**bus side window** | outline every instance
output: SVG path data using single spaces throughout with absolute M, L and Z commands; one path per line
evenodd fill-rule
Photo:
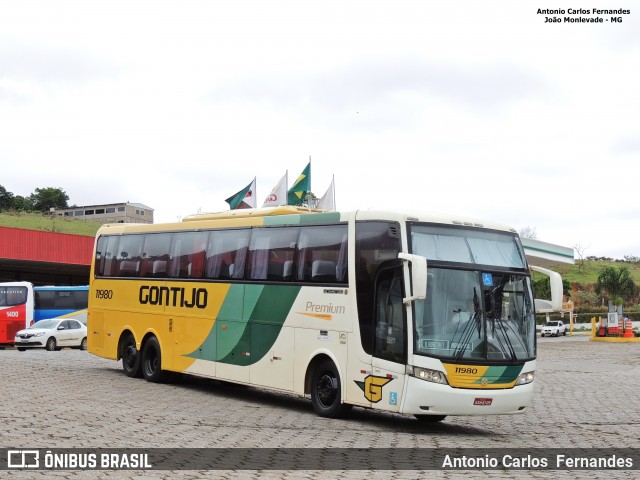
M 188 274 L 189 278 L 202 278 L 204 269 L 205 250 L 195 253 L 191 254 L 189 258 L 188 270 Z
M 296 258 L 297 264 L 294 269 L 297 281 L 317 283 L 348 283 L 347 266 L 347 252 L 348 248 L 347 239 L 347 225 L 330 225 L 326 226 L 302 226 Z
M 131 235 L 129 236 L 121 236 L 118 245 L 117 268 L 118 268 L 116 276 L 125 276 L 130 277 L 139 275 L 139 270 L 142 257 L 142 250 L 144 238 L 144 235 Z
M 328 260 L 316 260 L 312 263 L 311 276 L 311 281 L 316 282 L 331 283 L 336 281 L 336 262 Z
M 292 277 L 293 264 L 293 260 L 286 260 L 283 262 L 274 262 L 269 264 L 268 268 L 267 277 L 269 280 L 290 281 Z
M 151 275 L 154 277 L 165 277 L 166 275 L 167 264 L 167 260 L 154 260 L 153 263 L 151 271 Z
M 244 260 L 246 253 L 246 248 L 250 233 L 250 229 L 235 229 L 237 230 L 211 231 L 208 239 L 206 251 L 206 258 L 204 262 L 205 277 L 211 279 L 229 280 L 230 279 L 242 279 L 244 272 Z
M 258 234 L 254 238 L 252 235 L 251 244 L 249 251 L 249 279 L 254 280 L 266 280 L 267 278 L 269 238 Z
M 204 250 L 207 242 L 208 232 L 182 232 L 173 234 L 171 252 L 167 268 L 169 277 L 174 278 L 201 278 L 204 266 Z
M 298 227 L 253 228 L 249 251 L 249 278 L 253 280 L 284 281 L 292 281 L 293 264 L 299 229 Z
M 117 248 L 119 241 L 119 237 L 115 236 L 100 236 L 97 243 L 95 265 L 96 263 L 96 270 L 94 273 L 99 276 L 107 276 L 105 277 L 115 276 L 117 264 L 116 260 L 117 252 Z
M 139 261 L 123 259 L 119 261 L 118 267 L 119 269 L 118 276 L 138 276 L 138 270 L 140 263 Z
M 205 252 L 209 234 L 206 232 L 195 232 L 190 235 L 192 242 L 190 245 L 190 250 L 187 254 L 188 261 L 187 268 L 187 272 L 188 278 L 202 278 L 204 273 L 205 258 L 206 252 Z

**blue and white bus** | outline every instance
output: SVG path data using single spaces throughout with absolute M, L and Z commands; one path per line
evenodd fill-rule
M 73 316 L 85 323 L 88 300 L 88 286 L 34 286 L 34 311 L 33 320 L 36 322 L 40 320 L 64 316 Z

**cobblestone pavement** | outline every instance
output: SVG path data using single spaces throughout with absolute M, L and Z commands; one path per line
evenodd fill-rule
M 324 419 L 316 416 L 308 399 L 192 377 L 184 377 L 176 384 L 153 384 L 126 377 L 121 370 L 121 363 L 95 357 L 87 352 L 67 349 L 58 352 L 1 350 L 2 373 L 0 388 L 2 426 L 0 433 L 2 448 L 96 448 L 267 447 L 280 448 L 325 447 L 367 448 L 373 447 L 472 448 L 551 448 L 592 447 L 601 449 L 638 447 L 640 436 L 640 344 L 617 344 L 590 342 L 586 336 L 538 339 L 537 391 L 531 408 L 521 415 L 482 417 L 449 417 L 439 424 L 422 425 L 412 417 L 354 408 L 349 420 Z M 640 478 L 639 471 L 454 471 L 295 471 L 60 471 L 2 472 L 4 477 L 19 478 L 279 478 L 373 478 L 377 479 L 420 478 Z

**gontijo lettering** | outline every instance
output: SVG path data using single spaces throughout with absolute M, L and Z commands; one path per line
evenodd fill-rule
M 162 305 L 168 306 L 205 309 L 207 305 L 208 293 L 205 288 L 194 288 L 154 286 L 148 286 L 144 285 L 140 287 L 139 296 L 139 300 L 140 304 Z

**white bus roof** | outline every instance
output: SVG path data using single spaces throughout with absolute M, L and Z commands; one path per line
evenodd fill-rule
M 107 230 L 115 234 L 127 231 L 149 232 L 156 231 L 160 228 L 164 230 L 185 230 L 194 228 L 194 223 L 202 221 L 222 221 L 228 225 L 229 220 L 232 224 L 262 225 L 262 218 L 271 218 L 290 215 L 323 215 L 322 223 L 333 217 L 333 221 L 341 220 L 345 221 L 354 217 L 358 220 L 384 220 L 424 222 L 445 225 L 475 227 L 517 233 L 515 229 L 503 224 L 457 215 L 415 211 L 358 210 L 349 212 L 343 212 L 309 209 L 305 207 L 285 206 L 249 209 L 241 209 L 210 213 L 200 213 L 184 217 L 181 222 L 162 224 L 106 224 L 99 230 L 102 234 Z M 264 223 L 272 223 L 268 221 Z

